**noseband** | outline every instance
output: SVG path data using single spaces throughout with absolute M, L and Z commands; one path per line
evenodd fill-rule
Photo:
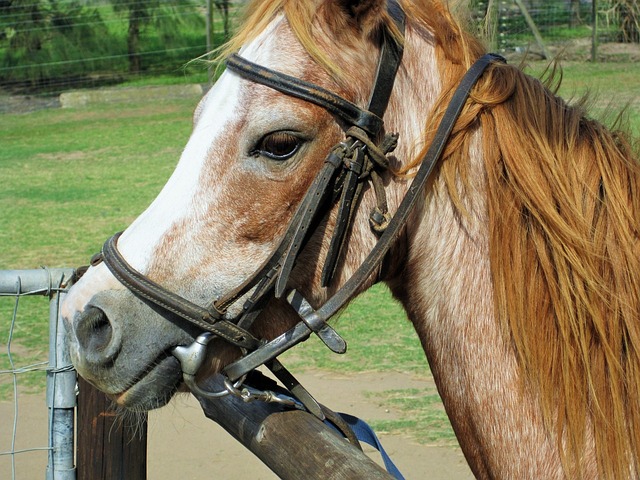
M 244 283 L 204 307 L 198 305 L 159 285 L 129 265 L 117 249 L 118 234 L 108 239 L 92 264 L 103 261 L 118 280 L 136 295 L 160 308 L 169 316 L 205 332 L 206 341 L 198 343 L 199 363 L 209 338 L 219 337 L 240 348 L 244 355 L 222 371 L 234 383 L 262 364 L 267 365 L 285 385 L 307 406 L 306 393 L 277 360 L 277 356 L 315 333 L 333 352 L 345 353 L 347 344 L 327 322 L 352 298 L 381 265 L 387 253 L 400 235 L 417 200 L 423 194 L 426 183 L 441 155 L 454 125 L 474 84 L 492 62 L 505 60 L 500 56 L 489 54 L 482 56 L 465 74 L 453 96 L 421 165 L 398 209 L 393 216 L 389 215 L 380 178 L 388 163 L 387 155 L 396 147 L 397 135 L 382 135 L 384 117 L 404 48 L 388 31 L 384 31 L 381 52 L 374 86 L 366 110 L 341 97 L 320 87 L 253 63 L 237 55 L 230 55 L 226 68 L 245 79 L 267 86 L 280 92 L 321 106 L 348 126 L 345 139 L 330 150 L 320 171 L 302 200 L 278 246 L 269 259 Z M 297 290 L 287 290 L 287 283 L 298 256 L 318 224 L 337 202 L 338 214 L 322 276 L 322 286 L 329 285 L 334 275 L 349 227 L 354 217 L 364 185 L 368 179 L 372 182 L 378 203 L 370 218 L 372 228 L 379 236 L 377 243 L 353 276 L 325 303 L 315 310 Z M 271 341 L 256 338 L 249 330 L 271 298 L 285 298 L 301 319 L 296 326 Z M 405 14 L 395 0 L 388 3 L 388 11 L 399 31 L 404 34 Z M 230 306 L 247 295 L 241 314 L 232 319 L 224 317 Z M 188 374 L 194 376 L 199 366 L 197 361 Z M 309 401 L 312 412 L 320 416 L 313 405 L 316 401 Z

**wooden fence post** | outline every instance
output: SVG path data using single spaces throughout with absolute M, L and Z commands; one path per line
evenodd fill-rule
M 540 49 L 543 57 L 548 60 L 552 58 L 544 43 L 542 36 L 526 7 L 523 0 L 515 0 L 515 2 L 518 6 L 521 11 Z
M 393 477 L 361 451 L 342 438 L 332 429 L 308 412 L 297 410 L 285 410 L 274 404 L 259 402 L 246 403 L 238 397 L 228 395 L 217 399 L 198 398 L 206 416 L 220 425 L 255 455 L 280 478 L 284 480 L 331 480 L 344 479 L 389 480 Z M 215 391 L 219 391 L 224 388 L 221 375 L 206 380 L 205 388 Z M 226 469 L 239 467 L 230 465 Z
M 77 432 L 77 480 L 146 480 L 147 470 L 147 415 L 139 417 L 136 425 L 128 425 L 112 408 L 113 401 L 78 376 L 79 393 L 78 397 Z

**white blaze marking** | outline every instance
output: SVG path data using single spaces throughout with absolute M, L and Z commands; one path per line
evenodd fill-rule
M 242 110 L 240 103 L 243 90 L 249 84 L 234 74 L 225 72 L 202 101 L 194 129 L 175 170 L 155 200 L 126 230 L 119 241 L 118 247 L 122 255 L 133 268 L 145 274 L 163 237 L 175 225 L 193 215 L 193 208 L 204 208 L 195 204 L 194 197 L 199 190 L 203 170 L 211 151 L 219 141 L 218 137 L 228 124 L 234 121 Z M 270 68 L 283 69 L 294 72 L 298 60 L 294 55 L 284 55 L 278 47 L 283 41 L 274 31 L 285 18 L 281 16 L 269 25 L 260 35 L 241 50 L 242 57 Z M 125 288 L 110 273 L 104 263 L 89 269 L 81 283 L 72 289 L 63 306 L 64 316 L 70 320 L 74 312 L 82 311 L 98 291 Z M 217 284 L 224 289 L 234 286 L 244 278 L 236 278 L 242 270 L 252 270 L 255 266 L 255 255 L 264 257 L 264 250 L 269 247 L 254 245 L 251 254 L 236 252 L 235 246 L 225 246 L 235 258 L 232 271 L 228 271 L 229 261 L 217 270 Z M 252 122 L 263 122 L 268 126 L 273 120 L 268 110 L 256 108 L 252 116 Z M 209 199 L 216 197 L 215 185 L 207 185 Z M 239 268 L 242 261 L 251 263 L 244 268 Z M 225 161 L 234 159 L 219 159 Z
M 153 251 L 165 232 L 173 225 L 186 216 L 192 207 L 193 193 L 197 191 L 201 172 L 213 142 L 212 135 L 222 130 L 225 124 L 232 119 L 236 110 L 239 86 L 238 80 L 225 71 L 204 100 L 205 104 L 199 120 L 182 154 L 177 167 L 160 193 L 144 213 L 139 216 L 126 230 L 119 243 L 120 251 L 134 268 L 143 269 L 150 261 Z
M 182 154 L 176 169 L 158 196 L 147 209 L 126 229 L 119 242 L 119 248 L 122 254 L 133 267 L 144 272 L 146 267 L 150 262 L 155 249 L 165 233 L 174 225 L 187 216 L 193 207 L 193 195 L 198 189 L 201 173 L 211 147 L 215 143 L 216 137 L 224 128 L 227 123 L 233 120 L 239 109 L 239 101 L 241 90 L 240 78 L 225 71 L 203 101 L 204 105 L 194 130 Z M 243 57 L 255 62 L 268 62 L 271 49 L 268 45 L 275 28 L 282 20 L 281 18 L 273 22 L 252 42 L 242 49 L 241 53 Z

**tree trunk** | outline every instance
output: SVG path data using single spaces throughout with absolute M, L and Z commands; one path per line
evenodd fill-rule
M 640 9 L 634 0 L 620 0 L 616 6 L 616 10 L 620 24 L 619 40 L 624 43 L 640 43 Z
M 225 40 L 229 38 L 230 34 L 229 15 L 229 0 L 221 0 L 215 2 L 217 7 L 220 11 L 223 19 L 223 24 L 224 34 Z
M 134 5 L 130 7 L 129 16 L 129 22 L 127 42 L 129 63 L 129 72 L 133 74 L 141 73 L 141 59 L 139 49 L 140 30 L 143 12 Z
M 580 0 L 571 0 L 570 7 L 570 27 L 575 27 L 581 24 L 582 20 L 580 16 Z

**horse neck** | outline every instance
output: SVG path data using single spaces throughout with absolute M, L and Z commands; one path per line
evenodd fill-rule
M 505 331 L 495 319 L 489 257 L 489 227 L 486 196 L 486 175 L 482 154 L 482 132 L 478 130 L 471 135 L 466 178 L 458 202 L 454 201 L 442 175 L 437 171 L 422 201 L 415 210 L 406 230 L 406 258 L 399 276 L 389 282 L 392 292 L 401 301 L 421 340 L 440 394 L 461 446 L 475 474 L 479 477 L 495 476 L 502 477 L 553 477 L 561 475 L 559 457 L 545 433 L 535 400 L 524 396 L 516 361 Z M 441 88 L 435 51 L 423 37 L 409 34 L 407 42 L 422 42 L 421 48 L 407 48 L 403 74 L 398 79 L 397 96 L 392 102 L 390 116 L 393 122 L 398 122 L 401 138 L 409 139 L 397 154 L 409 158 L 421 149 L 426 112 L 430 111 Z M 398 182 L 398 195 L 406 190 L 407 184 Z M 522 454 L 522 449 L 531 449 L 528 457 Z

